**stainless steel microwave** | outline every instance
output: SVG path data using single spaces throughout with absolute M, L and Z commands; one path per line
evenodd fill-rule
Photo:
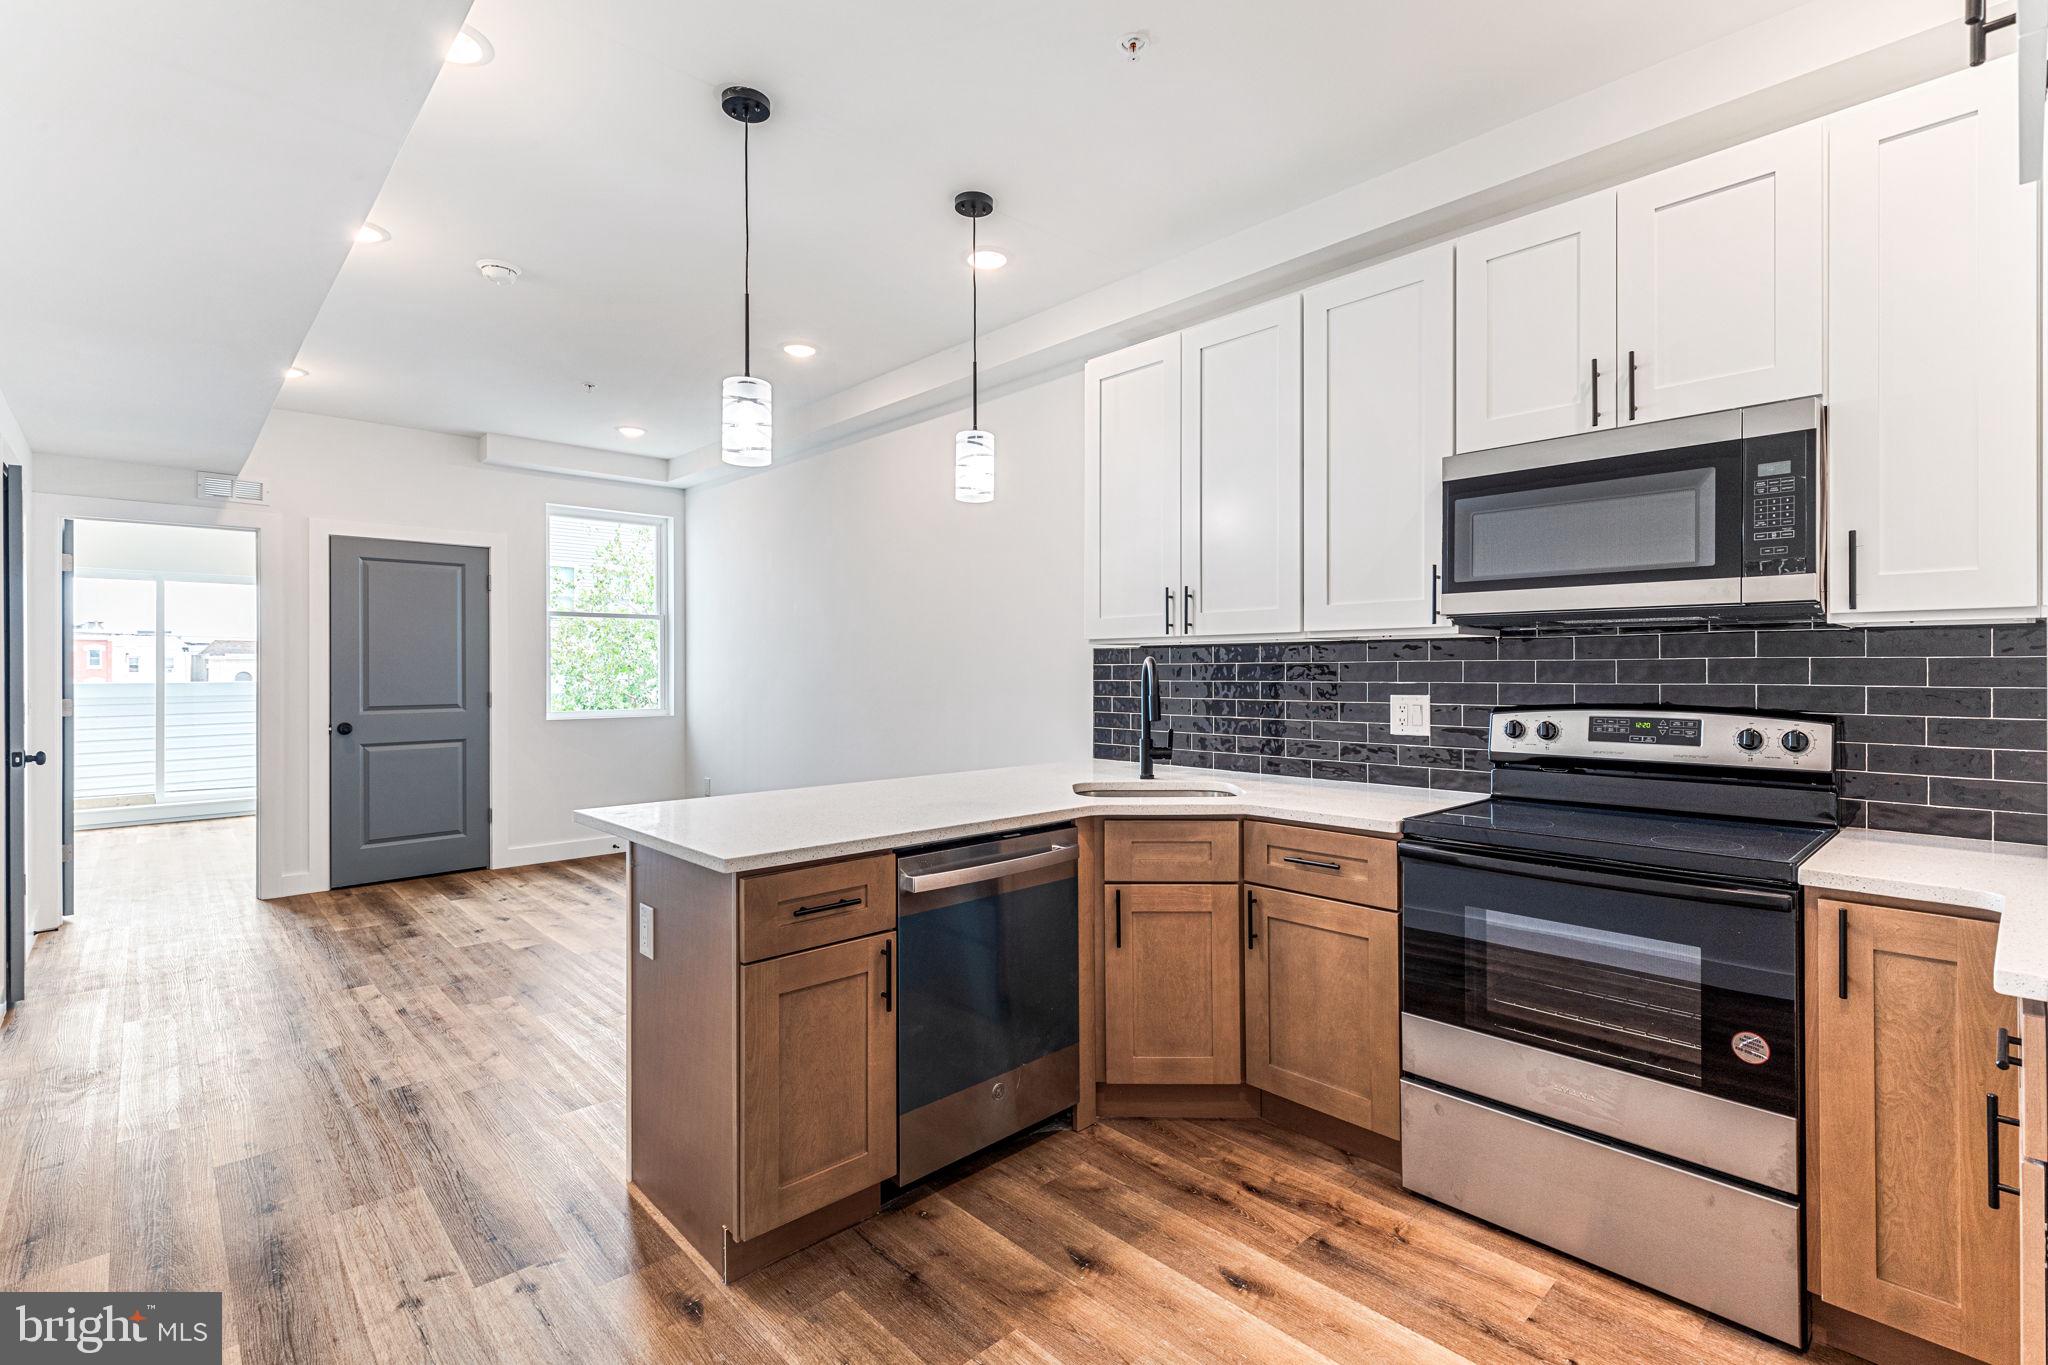
M 1609 430 L 1445 459 L 1440 610 L 1455 619 L 1481 627 L 1591 622 L 1813 619 L 1823 612 L 1823 410 L 1819 399 L 1802 399 Z

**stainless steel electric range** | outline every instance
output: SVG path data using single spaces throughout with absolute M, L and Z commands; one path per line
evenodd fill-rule
M 1578 706 L 1497 710 L 1490 721 L 1491 799 L 1404 822 L 1402 868 L 1403 1182 L 1410 1189 L 1798 1347 L 1804 1343 L 1798 865 L 1836 830 L 1834 726 L 1813 718 L 1673 709 Z

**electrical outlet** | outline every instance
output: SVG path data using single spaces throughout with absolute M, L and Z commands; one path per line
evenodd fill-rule
M 640 955 L 651 960 L 655 957 L 654 940 L 654 908 L 642 902 L 638 907 L 638 950 Z
M 1428 737 L 1430 731 L 1429 716 L 1430 699 L 1428 694 L 1407 694 L 1390 696 L 1390 731 L 1396 735 Z

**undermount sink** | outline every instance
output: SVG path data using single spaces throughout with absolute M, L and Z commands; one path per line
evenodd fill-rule
M 1242 790 L 1226 783 L 1195 783 L 1155 780 L 1128 780 L 1122 781 L 1080 782 L 1073 785 L 1073 791 L 1080 796 L 1114 798 L 1132 798 L 1233 797 L 1242 795 Z

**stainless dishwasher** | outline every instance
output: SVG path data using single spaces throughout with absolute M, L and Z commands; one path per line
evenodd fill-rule
M 897 1024 L 898 1032 L 898 1184 L 905 1185 L 1076 1104 L 1078 1087 L 1077 835 L 1072 825 L 933 848 L 899 857 Z

